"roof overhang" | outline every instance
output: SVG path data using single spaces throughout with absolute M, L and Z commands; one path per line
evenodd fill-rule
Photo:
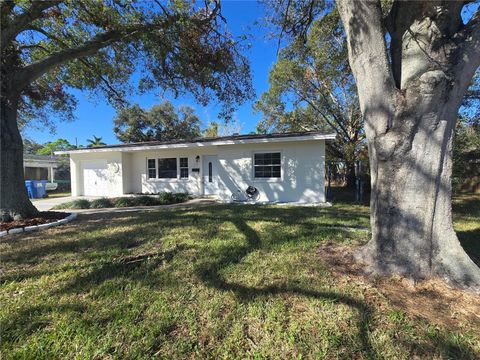
M 270 138 L 243 139 L 237 140 L 217 140 L 201 142 L 191 142 L 153 145 L 149 144 L 144 145 L 140 144 L 134 146 L 130 145 L 110 147 L 89 148 L 74 150 L 54 152 L 56 155 L 69 154 L 94 153 L 111 152 L 127 152 L 151 150 L 170 149 L 201 148 L 217 146 L 233 145 L 252 144 L 278 143 L 283 142 L 299 142 L 317 140 L 334 140 L 336 136 L 333 132 L 332 134 L 311 134 L 299 136 L 286 137 Z

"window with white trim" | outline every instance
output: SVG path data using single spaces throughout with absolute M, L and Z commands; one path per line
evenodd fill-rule
M 180 167 L 180 179 L 188 179 L 189 175 L 188 166 L 188 159 L 186 156 L 185 158 L 181 158 L 179 159 Z
M 175 158 L 162 158 L 158 159 L 158 178 L 177 178 L 177 159 Z
M 147 168 L 148 178 L 151 179 L 157 178 L 156 177 L 156 160 L 154 159 L 148 159 L 147 162 Z
M 274 152 L 272 153 L 254 153 L 254 178 L 281 178 L 281 152 Z

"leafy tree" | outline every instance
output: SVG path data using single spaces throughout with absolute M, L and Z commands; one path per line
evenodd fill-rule
M 217 137 L 219 136 L 219 132 L 220 124 L 217 122 L 209 122 L 208 127 L 204 130 L 203 135 L 205 137 Z
M 204 130 L 203 137 L 214 137 L 229 136 L 240 133 L 242 125 L 239 123 L 238 119 L 235 118 L 227 122 L 222 123 L 216 122 L 209 122 L 208 127 Z
M 137 105 L 127 108 L 121 110 L 114 121 L 114 131 L 118 139 L 123 142 L 164 141 L 178 139 L 191 139 L 200 136 L 200 121 L 193 108 L 186 106 L 182 106 L 176 111 L 174 107 L 170 102 L 167 101 L 159 105 L 153 106 L 148 112 Z
M 37 152 L 43 148 L 43 145 L 38 143 L 33 140 L 29 139 L 24 139 L 23 141 L 23 145 L 24 153 L 27 154 L 37 154 Z
M 459 109 L 480 63 L 480 10 L 476 9 L 464 24 L 461 14 L 468 2 L 461 1 L 423 1 L 337 0 L 337 5 L 346 33 L 349 63 L 356 81 L 360 107 L 364 119 L 371 174 L 371 225 L 372 237 L 369 243 L 356 254 L 358 258 L 369 265 L 370 270 L 379 274 L 398 273 L 416 278 L 438 276 L 465 287 L 480 291 L 480 270 L 461 247 L 452 225 L 451 202 L 452 142 Z M 274 11 L 282 21 L 284 33 L 306 38 L 315 20 L 331 11 L 327 2 L 315 0 L 305 1 L 286 0 L 276 2 Z
M 475 116 L 472 118 L 460 118 L 456 128 L 453 146 L 453 184 L 455 189 L 457 190 L 469 180 L 480 174 L 475 174 L 475 168 L 473 161 L 480 159 L 480 117 Z M 478 168 L 476 172 L 480 171 Z
M 37 155 L 53 155 L 55 151 L 60 151 L 71 150 L 76 148 L 75 145 L 70 144 L 66 139 L 61 138 L 55 141 L 49 142 L 48 142 L 42 145 L 42 148 L 37 151 L 36 152 Z
M 93 135 L 92 139 L 87 139 L 87 143 L 88 143 L 87 147 L 89 148 L 101 146 L 105 146 L 107 144 L 102 141 L 102 137 L 98 137 L 94 135 Z
M 97 95 L 104 95 L 114 105 L 122 104 L 133 89 L 129 82 L 130 76 L 137 69 L 141 75 L 140 90 L 148 91 L 158 87 L 171 91 L 176 95 L 186 92 L 193 94 L 200 103 L 205 104 L 215 98 L 223 104 L 221 115 L 228 116 L 236 106 L 253 95 L 248 61 L 241 54 L 242 44 L 233 39 L 225 25 L 219 0 L 198 3 L 182 0 L 165 2 L 124 0 L 68 0 L 24 1 L 2 0 L 0 4 L 1 35 L 0 44 L 1 57 L 0 206 L 0 219 L 5 220 L 35 215 L 37 211 L 28 199 L 23 182 L 23 148 L 18 126 L 33 118 L 71 117 L 76 101 L 69 91 L 73 88 L 92 91 Z
M 355 186 L 355 163 L 365 146 L 362 116 L 360 110 L 354 79 L 348 63 L 346 39 L 338 12 L 334 9 L 324 16 L 314 19 L 306 36 L 286 36 L 287 45 L 280 52 L 276 63 L 270 72 L 269 80 L 270 86 L 268 91 L 262 94 L 261 98 L 255 105 L 256 110 L 263 111 L 264 117 L 257 127 L 259 132 L 309 131 L 314 130 L 336 132 L 336 141 L 327 143 L 328 158 L 347 164 L 347 186 Z M 286 19 L 274 15 L 271 19 L 278 26 L 282 27 L 282 22 Z M 291 110 L 287 110 L 289 104 Z

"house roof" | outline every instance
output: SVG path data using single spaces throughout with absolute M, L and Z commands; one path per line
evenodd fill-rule
M 29 164 L 34 164 L 39 165 L 37 164 L 52 165 L 56 165 L 60 163 L 63 160 L 62 157 L 57 156 L 41 155 L 28 154 L 24 154 L 23 156 L 24 164 L 28 165 Z
M 134 151 L 152 149 L 185 148 L 228 145 L 256 143 L 295 141 L 322 140 L 331 140 L 335 139 L 335 134 L 316 131 L 307 131 L 303 132 L 291 132 L 283 133 L 261 134 L 235 135 L 220 137 L 201 137 L 188 140 L 154 141 L 110 145 L 65 151 L 60 151 L 54 153 L 56 154 L 65 154 L 80 153 L 97 152 L 120 151 Z

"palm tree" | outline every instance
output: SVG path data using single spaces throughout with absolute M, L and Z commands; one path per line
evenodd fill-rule
M 92 147 L 104 146 L 107 144 L 103 142 L 102 141 L 102 137 L 96 137 L 94 134 L 92 138 L 93 139 L 87 139 L 87 143 L 88 143 L 87 147 L 91 148 Z

